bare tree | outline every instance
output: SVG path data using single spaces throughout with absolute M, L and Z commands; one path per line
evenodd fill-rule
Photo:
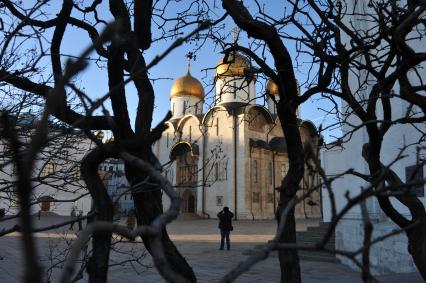
M 47 140 L 48 119 L 50 115 L 68 125 L 69 129 L 80 128 L 97 146 L 88 153 L 82 162 L 81 173 L 94 203 L 94 223 L 101 221 L 112 222 L 112 201 L 106 192 L 98 171 L 99 165 L 108 158 L 123 158 L 126 164 L 126 175 L 131 186 L 142 185 L 144 189 L 133 191 L 138 225 L 149 225 L 154 222 L 159 231 L 140 233 L 148 251 L 154 255 L 154 262 L 165 274 L 179 274 L 178 279 L 192 282 L 196 281 L 193 271 L 170 240 L 164 225 L 178 215 L 175 210 L 179 203 L 176 197 L 172 198 L 172 211 L 163 215 L 161 187 L 165 185 L 159 175 L 151 176 L 153 168 L 160 169 L 158 162 L 151 149 L 152 145 L 160 136 L 165 127 L 164 122 L 169 116 L 155 128 L 151 130 L 151 124 L 154 105 L 154 92 L 148 76 L 148 70 L 185 41 L 213 24 L 199 17 L 190 25 L 195 27 L 183 37 L 179 38 L 149 64 L 145 63 L 143 51 L 148 49 L 152 44 L 151 23 L 154 12 L 161 18 L 168 1 L 159 4 L 152 1 L 109 1 L 109 10 L 115 21 L 110 25 L 98 15 L 98 9 L 102 1 L 94 1 L 86 7 L 83 3 L 65 0 L 58 14 L 54 18 L 49 18 L 44 1 L 38 1 L 32 6 L 3 0 L 1 4 L 1 11 L 8 19 L 1 22 L 7 26 L 1 52 L 2 67 L 0 76 L 3 84 L 11 87 L 10 98 L 13 99 L 13 93 L 21 89 L 26 97 L 41 99 L 43 114 L 37 124 L 35 133 L 31 136 L 27 147 L 23 148 L 6 113 L 2 117 L 2 134 L 12 149 L 17 169 L 17 190 L 21 211 L 20 216 L 26 255 L 26 281 L 40 282 L 40 267 L 35 259 L 37 253 L 32 237 L 33 228 L 29 212 L 32 188 L 31 173 L 34 167 L 35 157 Z M 87 66 L 91 60 L 102 62 L 106 65 L 109 82 L 109 92 L 95 101 L 74 84 L 73 77 Z M 90 282 L 106 282 L 111 242 L 112 228 L 102 231 L 93 230 L 93 252 L 87 267 Z M 61 45 L 66 31 L 70 25 L 88 34 L 93 44 L 74 59 L 69 58 L 64 67 L 62 59 Z M 135 124 L 132 129 L 126 103 L 125 86 L 129 81 L 135 85 L 139 100 Z M 114 136 L 114 141 L 104 145 L 92 134 L 91 130 L 110 130 Z M 68 95 L 73 92 L 83 107 L 79 109 L 72 109 Z M 48 80 L 44 79 L 40 70 L 46 59 L 50 62 Z M 15 55 L 28 50 L 32 47 L 33 57 L 23 58 Z M 110 99 L 113 115 L 109 114 L 102 104 Z M 105 115 L 93 115 L 99 107 L 103 108 Z M 171 34 L 179 34 L 179 25 Z M 152 180 L 151 185 L 145 185 L 147 178 Z M 71 15 L 73 11 L 82 17 L 78 18 Z M 146 161 L 134 161 L 135 157 Z M 20 68 L 18 63 L 23 63 L 24 67 Z M 164 19 L 164 22 L 177 20 Z M 168 37 L 163 33 L 162 38 Z M 30 45 L 38 43 L 36 47 Z
M 287 220 L 285 230 L 278 242 L 295 243 L 294 218 L 290 204 L 294 199 L 303 171 L 304 150 L 296 128 L 297 123 L 295 112 L 296 107 L 316 95 L 332 102 L 333 109 L 329 110 L 329 115 L 336 115 L 339 124 L 352 128 L 341 141 L 349 139 L 356 131 L 366 129 L 368 140 L 362 153 L 371 171 L 367 175 L 352 171 L 346 172 L 369 181 L 371 186 L 360 195 L 349 200 L 343 210 L 343 214 L 356 203 L 363 202 L 367 197 L 376 196 L 382 209 L 408 236 L 409 250 L 420 273 L 425 279 L 424 250 L 424 231 L 425 209 L 420 200 L 408 192 L 412 184 L 402 182 L 388 164 L 384 165 L 380 155 L 384 137 L 393 126 L 412 124 L 420 133 L 419 143 L 424 142 L 425 101 L 424 70 L 425 53 L 415 45 L 423 43 L 425 3 L 419 1 L 409 1 L 405 4 L 394 1 L 352 1 L 346 2 L 318 1 L 289 1 L 289 11 L 279 18 L 267 13 L 267 7 L 256 1 L 257 9 L 248 10 L 241 1 L 224 1 L 223 6 L 237 24 L 248 36 L 258 40 L 253 47 L 231 46 L 228 51 L 240 51 L 251 57 L 259 66 L 262 72 L 278 85 L 280 97 L 277 107 L 289 150 L 290 169 L 281 186 L 281 202 L 278 215 L 287 207 Z M 296 250 L 280 250 L 283 282 L 300 282 L 300 271 Z M 301 59 L 300 65 L 307 64 L 310 71 L 308 79 L 304 82 L 305 92 L 298 98 L 294 63 Z M 372 228 L 367 214 L 363 213 L 366 225 L 363 280 L 370 280 L 368 253 Z M 390 197 L 395 198 L 410 210 L 411 220 L 407 219 L 391 204 Z M 402 103 L 406 109 L 403 116 L 397 117 L 392 114 L 395 108 L 395 100 Z M 332 222 L 334 227 L 342 215 L 335 210 L 335 200 L 331 199 L 333 214 Z M 298 54 L 293 58 L 288 50 L 289 44 L 295 44 Z M 332 198 L 331 181 L 322 175 Z M 273 59 L 273 65 L 267 65 L 265 53 Z M 424 161 L 419 158 L 417 170 L 423 166 Z M 340 98 L 344 105 L 342 112 L 338 108 Z M 321 244 L 325 243 L 331 234 L 330 230 Z M 260 49 L 264 52 L 259 56 L 255 49 Z M 422 185 L 425 180 L 418 180 Z
M 80 128 L 97 146 L 88 153 L 82 162 L 81 173 L 95 205 L 93 222 L 76 241 L 62 277 L 62 282 L 66 282 L 74 270 L 73 261 L 92 236 L 93 253 L 87 266 L 90 282 L 107 282 L 112 232 L 132 239 L 141 236 L 159 271 L 167 280 L 175 282 L 196 282 L 194 272 L 169 238 L 165 226 L 176 217 L 179 211 L 179 200 L 173 187 L 159 172 L 161 166 L 152 151 L 152 144 L 160 138 L 170 114 L 156 127 L 151 129 L 154 100 L 154 92 L 148 74 L 149 69 L 188 39 L 195 38 L 202 41 L 210 38 L 225 48 L 225 61 L 238 51 L 253 59 L 259 68 L 245 69 L 252 74 L 262 74 L 277 84 L 279 96 L 276 107 L 288 148 L 289 169 L 280 186 L 280 201 L 277 208 L 278 230 L 276 237 L 258 254 L 250 258 L 226 275 L 223 281 L 230 282 L 255 263 L 267 257 L 271 250 L 279 250 L 282 282 L 301 282 L 298 249 L 336 252 L 353 260 L 361 268 L 364 281 L 374 280 L 369 269 L 369 247 L 392 234 L 372 240 L 372 225 L 364 204 L 367 198 L 376 197 L 382 209 L 408 236 L 410 252 L 421 274 L 425 279 L 425 210 L 418 198 L 407 193 L 416 182 L 403 183 L 388 164 L 384 165 L 380 155 L 385 135 L 393 126 L 401 124 L 422 125 L 425 119 L 425 90 L 421 68 L 426 56 L 411 45 L 423 39 L 425 2 L 409 0 L 406 5 L 391 1 L 355 1 L 351 4 L 328 1 L 288 1 L 288 8 L 283 15 L 276 17 L 267 13 L 265 7 L 256 1 L 250 11 L 241 0 L 221 0 L 224 11 L 201 0 L 192 2 L 175 18 L 166 16 L 167 1 L 109 1 L 109 10 L 115 21 L 109 24 L 97 14 L 102 1 L 94 1 L 86 6 L 65 0 L 58 15 L 48 20 L 40 8 L 46 3 L 39 1 L 31 8 L 3 0 L 0 11 L 9 18 L 2 46 L 0 76 L 1 88 L 10 87 L 11 94 L 38 99 L 43 113 L 28 144 L 23 148 L 7 115 L 2 115 L 2 134 L 13 151 L 18 177 L 16 185 L 21 210 L 20 217 L 26 256 L 26 282 L 40 282 L 40 268 L 36 263 L 36 251 L 32 236 L 33 228 L 29 211 L 32 188 L 31 174 L 37 155 L 48 140 L 47 129 L 49 115 L 73 128 Z M 314 147 L 302 143 L 297 112 L 299 105 L 316 96 L 331 101 L 333 107 L 328 114 L 336 116 L 339 124 L 349 125 L 353 129 L 341 140 L 364 128 L 369 139 L 362 153 L 369 166 L 369 174 L 362 174 L 349 168 L 342 175 L 350 174 L 368 180 L 370 186 L 351 198 L 340 212 L 336 211 L 332 183 L 336 177 L 329 178 L 321 168 Z M 309 197 L 313 190 L 297 196 L 306 166 L 320 175 L 329 194 L 332 210 L 332 222 L 328 232 L 318 245 L 308 247 L 296 245 L 294 206 Z M 134 232 L 112 222 L 112 201 L 106 192 L 98 171 L 99 165 L 108 158 L 124 159 L 127 178 L 132 188 L 139 188 L 132 192 L 137 212 L 138 227 Z M 338 222 L 351 207 L 361 205 L 365 227 L 364 247 L 354 252 L 328 250 L 325 246 Z M 73 83 L 74 76 L 83 70 L 91 60 L 103 62 L 107 70 L 109 92 L 95 101 Z M 81 54 L 62 65 L 61 42 L 68 26 L 87 32 L 93 44 Z M 227 16 L 253 40 L 246 47 L 234 43 L 226 45 L 219 25 Z M 143 53 L 155 41 L 177 36 L 182 31 L 186 36 L 177 39 L 150 63 L 146 63 Z M 134 83 L 138 97 L 138 105 L 134 127 L 132 127 L 127 106 L 125 84 Z M 21 59 L 11 49 L 26 48 L 26 42 L 34 40 L 39 45 L 21 68 Z M 305 90 L 300 96 L 295 72 L 300 64 L 306 64 L 309 75 L 302 85 Z M 407 102 L 405 116 L 397 117 L 392 116 L 393 98 Z M 107 130 L 113 133 L 115 140 L 103 145 L 93 134 L 92 130 Z M 390 197 L 395 197 L 411 211 L 412 219 L 407 219 L 393 207 Z M 37 75 L 44 60 L 48 60 L 51 70 L 47 80 Z M 74 93 L 83 107 L 78 109 L 70 107 L 68 93 Z M 164 213 L 162 203 L 162 190 L 171 198 L 171 207 Z M 161 32 L 159 38 L 152 37 L 151 26 L 155 17 Z M 108 100 L 112 103 L 112 116 L 102 104 Z M 364 21 L 370 23 L 365 30 L 355 23 Z M 296 45 L 296 55 L 289 51 L 289 44 Z M 339 110 L 339 99 L 344 101 L 344 111 Z M 424 141 L 423 129 L 419 127 L 421 141 Z M 362 263 L 355 257 L 362 253 Z M 72 11 L 81 17 L 76 19 Z

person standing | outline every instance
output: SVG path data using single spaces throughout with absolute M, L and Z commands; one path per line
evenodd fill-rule
M 83 211 L 81 210 L 79 210 L 78 217 L 78 224 L 79 230 L 80 232 L 83 228 L 82 223 L 82 219 L 81 219 L 83 215 Z
M 221 241 L 220 250 L 224 250 L 224 243 L 226 239 L 227 250 L 230 250 L 230 233 L 233 229 L 232 223 L 232 219 L 234 215 L 229 209 L 228 207 L 224 207 L 223 210 L 218 213 L 217 216 L 219 220 L 219 227 L 221 235 Z
M 70 223 L 70 225 L 69 230 L 73 230 L 74 225 L 76 217 L 77 217 L 77 213 L 75 209 L 76 208 L 72 208 L 70 215 L 71 216 L 71 220 L 72 220 L 74 221 Z

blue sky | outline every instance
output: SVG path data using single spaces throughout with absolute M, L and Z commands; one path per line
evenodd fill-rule
M 174 50 L 162 61 L 150 70 L 150 77 L 154 79 L 153 84 L 155 92 L 155 103 L 156 107 L 154 115 L 153 126 L 161 120 L 170 108 L 169 91 L 174 80 L 185 74 L 187 66 L 186 53 L 198 49 L 195 60 L 191 62 L 191 74 L 202 82 L 205 87 L 206 93 L 213 90 L 214 69 L 206 70 L 215 67 L 222 56 L 221 49 L 208 40 L 199 50 L 196 41 L 191 41 Z M 92 98 L 103 96 L 108 90 L 108 80 L 105 68 L 99 68 L 92 62 L 87 69 L 78 76 L 78 84 Z M 62 46 L 62 52 L 71 55 L 78 55 L 90 44 L 90 40 L 86 32 L 77 30 L 68 25 Z M 318 101 L 314 99 L 306 102 L 301 108 L 301 117 L 312 121 L 317 125 L 331 121 L 329 118 L 325 119 L 324 112 L 318 109 L 330 107 L 325 101 Z M 152 46 L 144 55 L 148 64 L 156 55 L 161 54 L 176 38 L 155 42 Z M 285 12 L 285 7 L 281 4 L 286 1 L 263 1 L 265 11 L 277 17 L 281 17 Z M 131 83 L 126 88 L 126 92 L 130 115 L 134 119 L 137 102 L 136 91 Z M 296 71 L 296 76 L 302 83 L 306 78 L 309 67 L 302 64 Z M 108 2 L 104 1 L 99 10 L 100 16 L 105 19 L 113 20 L 108 10 Z M 165 15 L 172 15 L 182 7 L 186 1 L 170 5 Z M 54 1 L 50 3 L 49 11 L 52 17 L 60 10 L 60 1 Z M 231 29 L 236 26 L 229 17 L 225 22 L 225 29 L 229 34 L 229 42 L 232 42 Z M 296 58 L 295 43 L 290 41 L 285 43 L 291 54 Z M 241 32 L 239 43 L 246 46 L 248 41 L 244 32 Z M 257 87 L 257 92 L 262 95 L 264 81 L 260 78 Z M 158 37 L 157 28 L 153 24 L 153 38 Z M 206 99 L 206 105 L 211 105 L 211 99 L 213 92 Z M 184 31 L 187 32 L 193 30 L 196 26 L 191 26 Z M 207 1 L 214 3 L 220 7 L 220 1 Z M 223 11 L 219 7 L 217 14 L 219 17 Z M 329 141 L 333 139 L 325 133 L 326 140 Z M 302 62 L 307 61 L 301 56 L 298 60 Z M 333 131 L 332 135 L 339 135 L 339 131 Z M 263 100 L 258 99 L 258 103 L 262 104 Z M 268 62 L 272 63 L 267 55 Z M 302 93 L 304 88 L 302 85 Z

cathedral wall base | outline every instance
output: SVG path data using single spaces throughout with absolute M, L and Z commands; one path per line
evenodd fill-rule
M 412 259 L 408 252 L 407 245 L 407 237 L 403 234 L 399 234 L 373 245 L 370 250 L 370 258 L 371 268 L 373 275 L 379 275 L 395 273 L 417 272 Z M 363 244 L 363 235 L 364 231 L 362 219 L 342 219 L 336 228 L 335 233 L 335 246 L 337 250 L 353 251 L 359 249 Z M 373 239 L 389 233 L 398 228 L 397 226 L 388 220 L 378 223 L 374 223 Z M 344 264 L 355 270 L 360 271 L 353 262 L 345 257 L 338 256 L 339 260 Z

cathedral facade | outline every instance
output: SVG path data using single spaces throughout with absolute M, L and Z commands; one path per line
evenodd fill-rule
M 272 97 L 279 99 L 277 86 L 272 82 L 267 83 L 267 108 L 256 103 L 256 80 L 245 71 L 251 67 L 251 62 L 240 54 L 230 54 L 225 62 L 221 60 L 215 71 L 215 105 L 203 112 L 204 89 L 201 83 L 188 72 L 173 83 L 170 94 L 171 110 L 174 116 L 167 123 L 169 128 L 163 133 L 162 137 L 155 145 L 154 151 L 164 165 L 164 174 L 175 187 L 182 199 L 181 212 L 196 214 L 204 218 L 215 218 L 218 212 L 226 205 L 233 211 L 237 219 L 273 219 L 279 199 L 279 191 L 274 188 L 278 188 L 288 169 L 288 160 L 286 143 Z M 321 218 L 321 193 L 318 188 L 303 202 L 296 206 L 296 218 Z M 299 120 L 299 127 L 303 142 L 309 142 L 317 148 L 320 137 L 314 125 L 309 121 Z M 300 194 L 306 193 L 309 189 L 319 185 L 319 175 L 307 170 L 301 184 Z M 168 198 L 164 197 L 165 208 L 169 203 Z

